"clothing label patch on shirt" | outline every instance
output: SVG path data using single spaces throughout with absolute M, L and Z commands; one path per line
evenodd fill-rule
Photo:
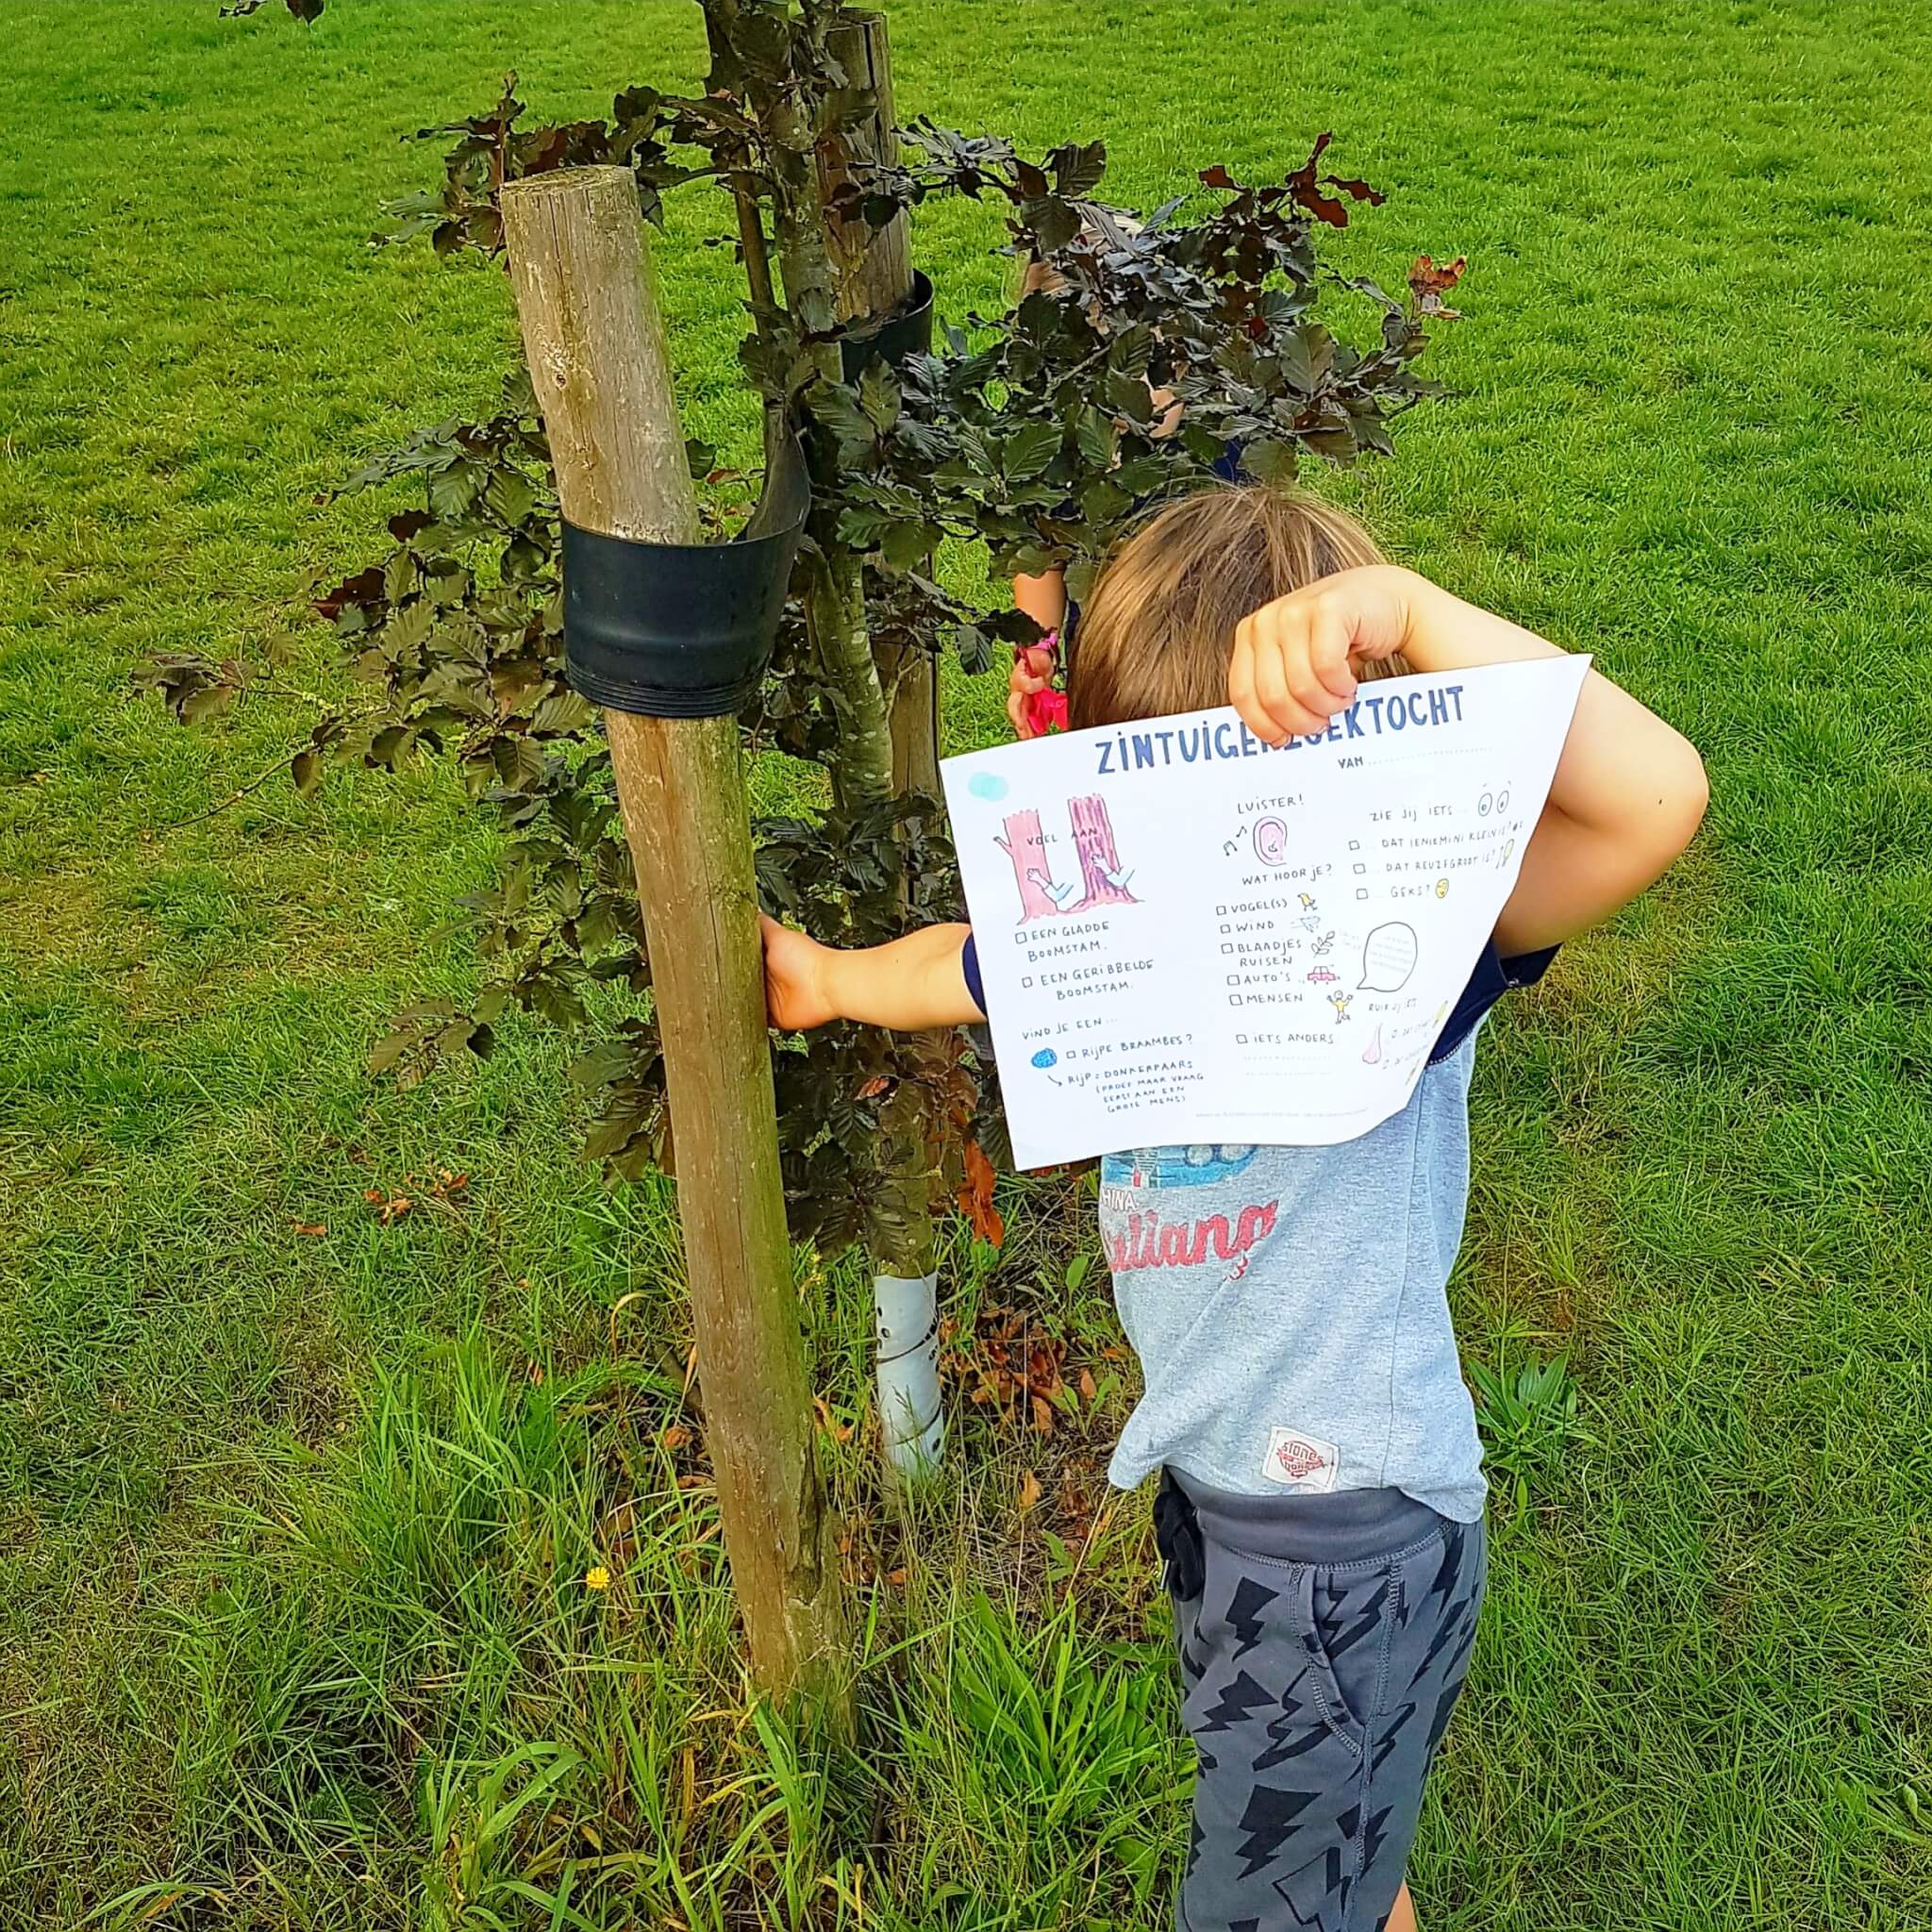
M 1334 1491 L 1339 1472 L 1339 1451 L 1336 1445 L 1291 1428 L 1278 1426 L 1273 1429 L 1261 1473 L 1267 1479 L 1291 1489 L 1310 1492 Z

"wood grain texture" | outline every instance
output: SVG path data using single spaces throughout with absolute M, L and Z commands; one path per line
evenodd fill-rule
M 875 13 L 848 16 L 829 32 L 826 43 L 854 86 L 871 88 L 878 103 L 869 124 L 820 146 L 819 162 L 822 192 L 827 195 L 851 173 L 854 162 L 895 162 L 898 152 L 893 113 L 890 58 L 884 19 Z M 834 299 L 839 321 L 891 315 L 909 297 L 913 287 L 909 219 L 902 208 L 884 228 L 874 231 L 863 223 L 843 224 L 827 212 L 828 240 L 835 275 Z
M 734 719 L 658 720 L 606 712 L 606 726 L 646 927 L 671 1106 L 679 1205 L 706 1417 L 727 1554 L 758 1680 L 774 1693 L 805 1692 L 850 1725 L 850 1651 L 832 1520 L 824 1501 L 782 1195 L 754 876 L 738 729 Z M 623 168 L 558 171 L 506 187 L 501 205 L 528 362 L 549 433 L 564 515 L 583 527 L 626 537 L 690 541 L 698 525 L 633 179 Z

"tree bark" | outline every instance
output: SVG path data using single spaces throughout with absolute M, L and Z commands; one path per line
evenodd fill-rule
M 914 287 L 909 218 L 902 208 L 882 230 L 841 219 L 827 205 L 825 223 L 837 315 L 841 322 L 889 318 L 910 299 Z M 855 13 L 829 33 L 827 44 L 853 85 L 871 88 L 878 105 L 870 124 L 821 147 L 818 158 L 821 195 L 826 202 L 858 165 L 896 162 L 898 154 L 886 23 L 877 13 Z M 940 793 L 937 664 L 931 652 L 880 644 L 874 649 L 875 671 L 888 703 L 894 791 Z
M 724 1541 L 757 1677 L 771 1692 L 809 1696 L 850 1728 L 851 1658 L 833 1519 L 824 1505 L 784 1210 L 756 898 L 738 728 L 732 717 L 665 721 L 608 711 L 605 722 L 647 932 L 680 1176 L 677 1189 L 707 1421 Z M 633 177 L 625 168 L 558 170 L 506 186 L 500 205 L 527 359 L 549 435 L 563 513 L 580 526 L 624 538 L 692 541 L 699 531 Z

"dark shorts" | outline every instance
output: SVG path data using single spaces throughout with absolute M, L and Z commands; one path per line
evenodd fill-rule
M 1379 1932 L 1393 1904 L 1416 1831 L 1424 1780 L 1467 1672 L 1486 1575 L 1484 1525 L 1456 1524 L 1393 1489 L 1278 1498 L 1226 1495 L 1164 1471 L 1155 1517 L 1174 1605 L 1184 1691 L 1183 1715 L 1198 1757 L 1191 1835 L 1175 1923 L 1181 1932 Z

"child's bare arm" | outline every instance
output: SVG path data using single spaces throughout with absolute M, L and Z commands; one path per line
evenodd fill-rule
M 805 1030 L 841 1018 L 906 1032 L 976 1022 L 985 1018 L 968 991 L 961 961 L 970 927 L 961 924 L 935 924 L 881 946 L 845 950 L 825 946 L 767 916 L 761 920 L 770 1023 L 788 1031 Z
M 1525 850 L 1518 883 L 1498 923 L 1498 943 L 1507 952 L 1524 952 L 1557 943 L 1607 917 L 1658 877 L 1693 837 L 1708 798 L 1698 753 L 1674 729 L 1593 670 L 1588 675 L 1541 819 Z M 1416 671 L 1427 673 L 1562 655 L 1554 644 L 1504 619 L 1466 603 L 1407 570 L 1378 566 L 1339 574 L 1263 608 L 1242 622 L 1230 665 L 1230 699 L 1255 732 L 1275 743 L 1295 733 L 1319 731 L 1356 696 L 1355 662 L 1400 654 Z

